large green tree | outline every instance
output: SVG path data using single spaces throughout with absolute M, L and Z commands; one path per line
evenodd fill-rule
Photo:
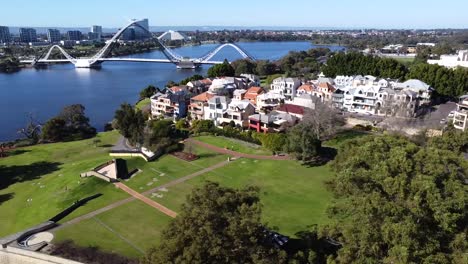
M 468 263 L 468 257 L 468 188 L 465 182 L 468 169 L 466 161 L 460 156 L 450 151 L 431 147 L 420 147 L 401 137 L 385 136 L 371 136 L 348 142 L 341 147 L 332 165 L 337 174 L 330 184 L 330 189 L 338 199 L 329 210 L 330 216 L 335 221 L 323 232 L 341 242 L 343 247 L 339 251 L 335 261 L 341 263 Z
M 240 76 L 242 74 L 255 74 L 256 66 L 257 66 L 256 63 L 249 59 L 240 59 L 242 60 L 237 60 L 231 63 L 232 66 L 235 70 L 235 74 L 236 76 Z
M 139 110 L 136 109 L 129 104 L 125 103 L 115 112 L 116 127 L 123 136 L 128 139 L 133 144 L 137 145 L 143 143 L 144 136 L 145 120 L 143 113 Z
M 148 127 L 147 132 L 144 137 L 144 146 L 149 149 L 153 151 L 158 151 L 169 152 L 171 147 L 176 146 L 180 137 L 179 130 L 176 129 L 174 123 L 170 120 L 154 120 L 149 123 Z
M 75 105 L 70 105 L 63 108 L 59 115 L 47 121 L 43 128 L 42 138 L 47 141 L 59 141 L 78 140 L 83 139 L 90 138 L 96 135 L 96 129 L 90 125 L 89 119 L 85 114 L 85 107 L 80 104 L 73 104 Z
M 157 92 L 157 88 L 156 87 L 152 85 L 149 85 L 141 91 L 140 92 L 140 100 L 142 100 L 146 98 L 150 98 L 152 96 Z
M 215 65 L 208 69 L 208 73 L 207 71 L 208 76 L 213 78 L 216 77 L 231 77 L 235 76 L 235 70 L 227 60 L 223 60 L 225 61 L 221 64 L 219 64 Z
M 266 245 L 264 227 L 261 222 L 261 208 L 259 200 L 259 189 L 251 187 L 240 190 L 222 187 L 216 183 L 209 182 L 202 187 L 195 188 L 188 197 L 186 202 L 182 207 L 180 214 L 175 218 L 163 232 L 161 245 L 148 251 L 142 262 L 144 264 L 173 263 L 282 263 L 278 250 Z

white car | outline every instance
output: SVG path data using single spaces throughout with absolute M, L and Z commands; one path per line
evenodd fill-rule
M 451 111 L 448 115 L 448 118 L 453 118 L 455 114 L 455 111 Z

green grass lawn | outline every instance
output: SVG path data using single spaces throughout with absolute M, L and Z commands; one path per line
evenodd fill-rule
M 247 154 L 266 155 L 271 155 L 272 152 L 263 148 L 262 146 L 235 139 L 223 137 L 224 136 L 214 136 L 208 135 L 210 136 L 202 136 L 194 137 L 194 139 L 219 147 L 228 149 L 234 151 Z
M 93 139 L 82 141 L 34 146 L 18 150 L 14 155 L 0 160 L 0 236 L 9 234 L 37 224 L 48 219 L 80 198 L 97 193 L 104 194 L 75 211 L 62 222 L 105 206 L 112 202 L 128 197 L 124 192 L 107 183 L 94 178 L 80 179 L 79 174 L 111 159 L 108 155 L 109 146 L 117 141 L 119 135 L 116 131 L 98 134 L 101 146 L 96 147 L 92 144 Z M 261 201 L 263 205 L 263 220 L 283 233 L 291 236 L 300 231 L 305 231 L 313 224 L 323 224 L 327 222 L 325 211 L 331 200 L 331 195 L 326 191 L 324 183 L 333 175 L 328 165 L 317 167 L 305 167 L 295 161 L 280 161 L 239 159 L 223 167 L 149 196 L 154 200 L 177 212 L 193 188 L 204 184 L 207 180 L 218 182 L 222 185 L 237 188 L 253 185 L 260 187 Z M 160 233 L 171 219 L 151 207 L 139 201 L 133 201 L 92 218 L 60 230 L 56 233 L 56 241 L 71 239 L 83 246 L 97 246 L 105 251 L 115 252 L 132 257 L 142 256 L 141 250 L 146 250 L 160 241 Z M 140 192 L 150 189 L 162 184 L 198 171 L 227 159 L 226 155 L 221 155 L 191 144 L 185 148 L 201 157 L 194 162 L 187 162 L 168 155 L 153 162 L 146 163 L 141 159 L 128 159 L 129 169 L 138 168 L 143 171 L 124 183 Z M 270 154 L 259 148 L 253 148 L 252 144 L 220 137 L 196 137 L 196 139 L 221 147 L 228 142 L 235 151 L 257 154 Z M 341 133 L 337 138 L 324 144 L 331 147 L 339 146 L 343 142 L 364 134 L 350 131 Z
M 81 246 L 86 247 L 90 246 L 97 247 L 104 251 L 118 253 L 133 258 L 137 258 L 143 255 L 140 250 L 145 251 L 154 246 L 158 245 L 161 232 L 172 219 L 140 201 L 133 201 L 92 218 L 71 226 L 58 230 L 55 234 L 54 242 L 68 240 L 72 238 L 75 243 Z
M 127 164 L 130 170 L 137 168 L 142 171 L 130 179 L 123 182 L 128 186 L 139 192 L 143 192 L 181 177 L 194 173 L 212 165 L 219 163 L 227 159 L 227 156 L 212 152 L 196 146 L 192 146 L 192 153 L 197 154 L 200 158 L 191 162 L 189 162 L 182 160 L 171 155 L 164 156 L 153 162 L 146 162 L 140 158 L 129 159 Z
M 297 232 L 306 230 L 310 225 L 326 223 L 327 219 L 325 212 L 326 208 L 332 198 L 324 186 L 324 182 L 330 178 L 332 174 L 328 166 L 308 168 L 301 165 L 295 161 L 278 161 L 262 160 L 240 159 L 224 167 L 170 188 L 165 192 L 158 192 L 163 198 L 152 197 L 152 199 L 176 211 L 180 210 L 181 204 L 185 201 L 185 197 L 195 186 L 199 186 L 208 180 L 218 182 L 223 185 L 231 187 L 240 188 L 250 185 L 258 186 L 261 190 L 261 200 L 264 206 L 263 211 L 264 220 L 270 225 L 278 228 L 280 232 L 289 235 L 293 235 Z
M 408 65 L 406 64 L 410 64 L 414 62 L 415 58 L 416 57 L 402 57 L 394 56 L 396 57 L 391 57 L 391 58 L 396 60 L 402 63 Z
M 137 109 L 142 110 L 143 108 L 151 103 L 150 98 L 146 98 L 142 100 L 137 103 L 136 106 Z
M 108 132 L 97 135 L 101 142 L 96 148 L 92 143 L 94 139 L 72 142 L 40 145 L 19 149 L 9 157 L 0 160 L 0 236 L 7 235 L 38 224 L 49 219 L 77 200 L 101 192 L 102 196 L 90 202 L 75 212 L 74 216 L 86 213 L 104 206 L 114 201 L 126 198 L 126 194 L 103 182 L 93 178 L 81 179 L 80 173 L 87 171 L 100 164 L 111 159 L 108 154 L 109 147 L 117 141 L 118 132 Z

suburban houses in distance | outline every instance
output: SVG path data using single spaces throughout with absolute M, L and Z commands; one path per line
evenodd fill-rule
M 409 80 L 404 82 L 388 79 L 380 79 L 373 76 L 338 76 L 334 78 L 328 78 L 321 74 L 316 80 L 302 80 L 298 78 L 287 78 L 281 77 L 274 79 L 268 90 L 260 87 L 258 77 L 250 74 L 245 74 L 238 77 L 221 77 L 190 82 L 185 85 L 176 86 L 167 88 L 164 93 L 160 92 L 151 97 L 151 118 L 170 117 L 175 119 L 186 117 L 190 120 L 212 120 L 217 127 L 230 124 L 239 128 L 250 129 L 265 133 L 283 131 L 285 125 L 293 125 L 300 121 L 307 109 L 313 110 L 318 100 L 335 108 L 340 111 L 368 115 L 408 118 L 415 117 L 423 114 L 425 107 L 431 103 L 432 88 L 427 84 L 419 80 Z

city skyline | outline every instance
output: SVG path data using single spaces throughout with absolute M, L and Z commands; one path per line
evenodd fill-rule
M 97 2 L 85 0 L 78 3 L 72 2 L 65 5 L 56 0 L 50 0 L 47 10 L 39 1 L 24 0 L 24 5 L 9 3 L 3 4 L 2 25 L 13 27 L 89 27 L 89 25 L 101 25 L 105 28 L 118 28 L 133 18 L 149 18 L 150 26 L 199 27 L 263 27 L 270 28 L 274 27 L 307 28 L 400 28 L 411 29 L 422 28 L 426 29 L 439 28 L 468 28 L 468 18 L 463 11 L 468 9 L 468 2 L 459 0 L 447 0 L 442 7 L 440 2 L 431 2 L 419 0 L 413 1 L 394 0 L 392 4 L 381 7 L 371 0 L 360 0 L 349 2 L 334 0 L 325 2 L 319 1 L 294 0 L 272 4 L 265 0 L 253 1 L 240 0 L 233 2 L 227 2 L 219 3 L 213 0 L 208 0 L 201 3 L 185 0 L 175 2 L 135 0 L 130 4 L 126 1 L 110 1 L 106 0 Z M 51 16 L 42 16 L 38 19 L 37 14 L 43 11 L 55 14 Z M 226 12 L 237 14 L 232 16 L 225 16 Z M 101 10 L 107 10 L 106 15 Z M 182 11 L 179 6 L 185 7 Z

